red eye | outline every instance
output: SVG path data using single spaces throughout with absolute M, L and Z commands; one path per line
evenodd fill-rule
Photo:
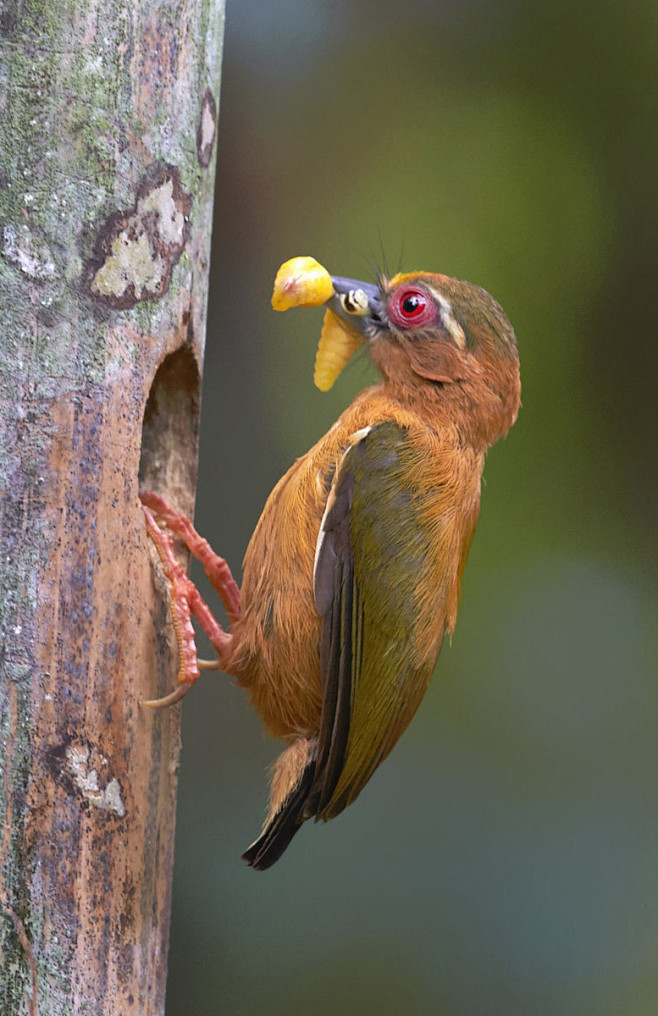
M 427 301 L 420 293 L 410 293 L 403 298 L 400 305 L 400 309 L 404 316 L 408 318 L 415 317 L 421 314 L 425 308 Z
M 402 329 L 423 327 L 434 323 L 437 318 L 437 307 L 426 293 L 418 289 L 407 287 L 402 287 L 394 293 L 388 303 L 387 310 L 389 317 L 395 326 Z

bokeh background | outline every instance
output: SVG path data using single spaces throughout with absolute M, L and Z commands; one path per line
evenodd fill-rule
M 232 681 L 206 674 L 184 705 L 167 1016 L 353 1014 L 465 1016 L 654 1016 L 658 1011 L 657 493 L 658 227 L 658 9 L 654 0 L 557 2 L 462 0 L 332 0 L 228 0 L 210 314 L 204 385 L 197 525 L 239 573 L 242 555 L 268 493 L 285 468 L 325 431 L 346 404 L 374 376 L 364 357 L 355 359 L 328 395 L 313 389 L 312 370 L 321 312 L 276 315 L 268 308 L 272 281 L 280 261 L 311 253 L 335 273 L 370 279 L 374 265 L 437 270 L 484 285 L 501 302 L 518 330 L 525 402 L 518 423 L 488 457 L 481 520 L 465 574 L 462 608 L 452 647 L 445 645 L 436 678 L 412 726 L 354 806 L 328 826 L 305 826 L 279 864 L 263 875 L 245 868 L 239 854 L 259 832 L 266 796 L 265 768 L 277 752 Z

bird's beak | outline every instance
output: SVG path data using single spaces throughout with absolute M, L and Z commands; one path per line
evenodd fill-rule
M 326 306 L 338 316 L 367 337 L 372 334 L 373 326 L 383 326 L 383 311 L 382 294 L 379 286 L 352 279 L 335 276 L 331 276 L 334 293 L 326 302 Z

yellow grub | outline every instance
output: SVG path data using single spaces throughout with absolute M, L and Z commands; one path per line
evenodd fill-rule
M 331 311 L 327 310 L 324 317 L 323 325 L 315 359 L 314 382 L 316 387 L 322 391 L 328 391 L 348 361 L 364 340 L 364 336 L 358 331 Z
M 311 257 L 299 256 L 286 261 L 279 269 L 275 279 L 272 301 L 272 308 L 278 311 L 284 311 L 292 307 L 309 307 L 322 305 L 334 295 L 334 290 L 330 275 L 327 270 Z
M 276 276 L 272 298 L 272 308 L 278 311 L 284 311 L 292 307 L 309 307 L 323 305 L 335 295 L 330 273 L 313 258 L 306 256 L 299 256 L 291 259 L 282 264 Z M 322 391 L 329 390 L 347 362 L 364 340 L 363 335 L 328 309 L 325 315 L 315 360 L 314 383 Z

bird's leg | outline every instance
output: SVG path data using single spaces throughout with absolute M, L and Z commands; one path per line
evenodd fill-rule
M 232 624 L 241 617 L 241 602 L 240 591 L 225 560 L 217 555 L 206 540 L 199 535 L 187 517 L 171 508 L 161 496 L 152 491 L 144 491 L 139 494 L 141 502 L 157 517 L 159 523 L 164 525 L 180 538 L 190 552 L 203 566 L 205 574 L 222 601 Z
M 170 528 L 181 536 L 193 554 L 201 560 L 207 574 L 223 600 L 231 621 L 240 617 L 240 595 L 227 564 L 215 555 L 205 540 L 198 535 L 185 517 L 171 510 L 161 498 L 154 494 L 149 493 L 141 497 L 148 532 L 155 545 L 162 563 L 165 575 L 171 584 L 170 609 L 179 651 L 178 685 L 174 692 L 160 699 L 147 701 L 142 704 L 152 707 L 168 706 L 181 699 L 199 676 L 200 669 L 222 668 L 231 644 L 231 635 L 224 631 L 174 555 L 172 537 L 157 524 L 151 509 L 151 505 L 169 526 L 170 518 L 174 524 Z M 192 616 L 196 618 L 218 654 L 218 663 L 198 660 L 193 627 L 191 621 Z

